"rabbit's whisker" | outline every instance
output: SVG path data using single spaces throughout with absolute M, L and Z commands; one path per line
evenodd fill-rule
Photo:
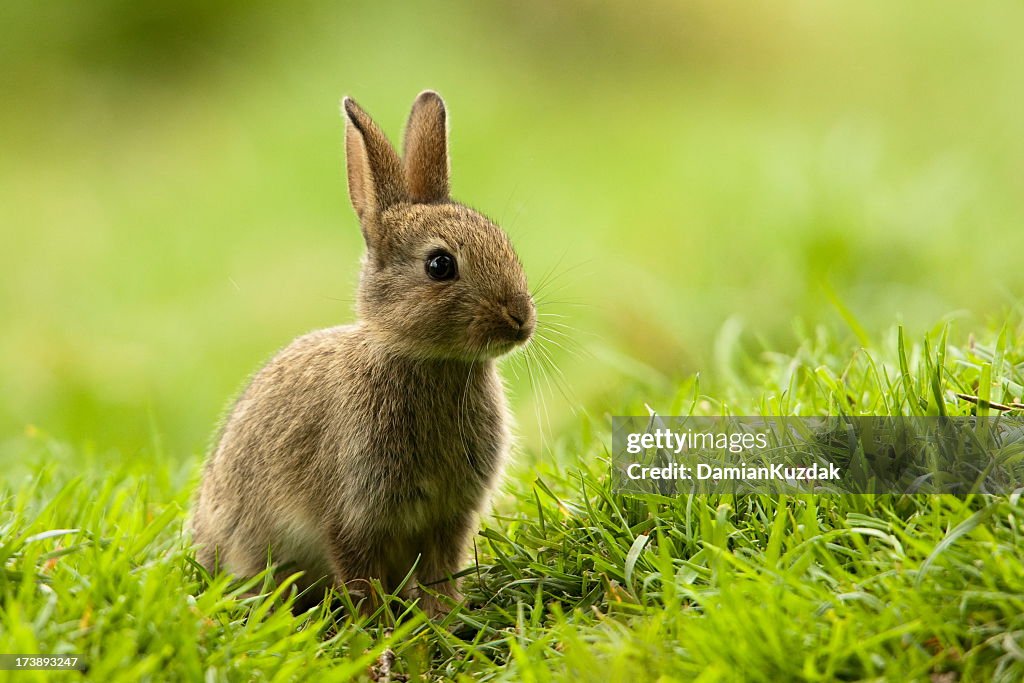
M 548 373 L 552 378 L 555 386 L 569 406 L 570 410 L 574 415 L 578 414 L 576 407 L 578 401 L 573 392 L 563 371 L 558 367 L 550 353 L 543 345 L 538 345 L 539 356 L 543 366 L 545 363 L 549 370 L 554 372 L 554 374 Z
M 570 273 L 585 265 L 591 263 L 593 259 L 584 260 L 561 270 L 558 269 L 568 252 L 568 249 L 564 251 L 555 264 L 534 288 L 534 295 L 535 297 L 543 292 L 545 288 L 553 284 Z M 557 291 L 565 288 L 564 283 Z
M 552 345 L 565 352 L 579 359 L 584 359 L 584 354 L 591 355 L 584 348 L 573 340 L 568 340 L 562 339 L 567 343 L 562 343 L 555 339 L 547 336 L 543 333 L 538 331 L 537 336 L 545 342 Z M 571 341 L 573 345 L 566 345 L 570 343 Z
M 538 428 L 541 433 L 542 440 L 546 447 L 550 442 L 549 438 L 551 431 L 550 418 L 543 390 L 538 381 L 533 366 L 535 362 L 535 351 L 531 343 L 525 349 L 524 358 L 526 362 L 525 367 L 529 378 L 529 382 L 534 398 L 534 407 Z M 543 412 L 544 417 L 540 416 Z M 539 367 L 536 372 L 539 373 Z
M 459 401 L 458 414 L 459 436 L 467 463 L 474 467 L 465 433 L 465 421 L 467 409 L 467 398 L 473 373 L 479 358 L 480 350 L 478 349 L 474 355 L 473 359 L 468 368 L 466 379 L 464 383 L 462 394 Z

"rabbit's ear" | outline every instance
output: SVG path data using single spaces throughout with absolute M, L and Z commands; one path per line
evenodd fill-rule
M 351 201 L 359 218 L 365 223 L 366 219 L 375 215 L 392 205 L 407 200 L 400 159 L 381 130 L 358 104 L 347 96 L 343 101 L 343 108 L 346 118 L 346 150 L 348 182 Z
M 447 201 L 449 197 L 449 180 L 446 109 L 443 99 L 435 92 L 428 90 L 421 93 L 414 102 L 408 121 L 404 137 L 403 166 L 406 185 L 411 201 L 419 203 L 430 203 Z

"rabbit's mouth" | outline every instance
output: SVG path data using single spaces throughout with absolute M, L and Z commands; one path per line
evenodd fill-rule
M 485 343 L 484 346 L 488 355 L 495 357 L 507 354 L 516 348 L 526 344 L 532 336 L 534 327 L 532 323 L 528 325 L 519 325 L 515 327 L 503 325 L 494 330 Z
M 518 347 L 525 343 L 526 340 L 520 341 L 497 340 L 488 343 L 486 346 L 486 354 L 492 358 L 496 358 L 508 354 Z
M 533 301 L 527 296 L 517 296 L 505 301 L 488 301 L 483 304 L 470 324 L 468 343 L 486 356 L 495 357 L 503 355 L 528 342 L 534 332 L 536 325 L 536 315 Z

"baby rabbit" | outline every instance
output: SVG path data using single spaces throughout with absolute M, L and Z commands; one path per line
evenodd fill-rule
M 427 90 L 416 98 L 404 134 L 404 156 L 400 158 L 374 120 L 349 97 L 343 100 L 349 193 L 366 244 L 357 296 L 357 322 L 300 336 L 257 372 L 230 411 L 205 470 L 193 513 L 192 528 L 200 562 L 212 571 L 220 566 L 241 577 L 264 570 L 269 555 L 275 565 L 306 572 L 298 585 L 307 587 L 322 579 L 362 594 L 372 578 L 391 591 L 416 567 L 405 592 L 429 614 L 443 613 L 447 606 L 420 586 L 457 601 L 460 597 L 454 580 L 480 513 L 502 470 L 510 440 L 504 392 L 495 359 L 530 340 L 537 317 L 521 264 L 505 232 L 484 216 L 450 199 L 446 110 L 440 95 Z

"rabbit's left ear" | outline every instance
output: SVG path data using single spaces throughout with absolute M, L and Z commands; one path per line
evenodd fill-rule
M 444 101 L 437 93 L 429 90 L 421 93 L 415 101 L 407 123 L 404 139 L 402 166 L 409 198 L 415 203 L 432 203 L 449 201 L 449 176 L 447 138 L 447 119 Z
M 384 134 L 364 110 L 351 98 L 345 97 L 342 104 L 346 120 L 346 155 L 350 198 L 359 218 L 369 245 L 372 236 L 365 232 L 375 217 L 391 206 L 406 200 L 401 161 Z

